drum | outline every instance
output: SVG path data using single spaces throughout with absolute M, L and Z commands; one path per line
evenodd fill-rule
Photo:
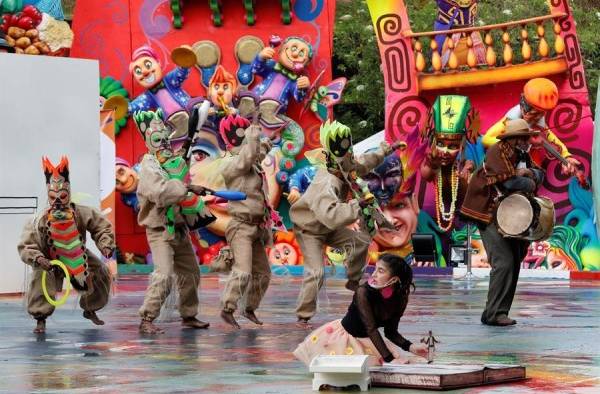
M 539 241 L 547 239 L 551 236 L 555 223 L 555 216 L 554 205 L 551 199 L 543 197 L 534 197 L 530 198 L 520 193 L 514 193 L 503 199 L 498 206 L 496 214 L 496 222 L 499 232 L 506 237 L 515 238 L 532 241 Z

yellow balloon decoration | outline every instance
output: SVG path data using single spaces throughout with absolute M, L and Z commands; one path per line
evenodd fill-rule
M 49 296 L 47 289 L 46 281 L 47 275 L 47 271 L 42 271 L 42 286 L 43 294 L 47 301 L 52 305 L 56 307 L 63 305 L 66 301 L 69 295 L 71 289 L 70 280 L 70 276 L 66 266 L 59 260 L 52 260 L 50 264 L 58 266 L 63 270 L 67 282 L 67 286 L 64 294 L 61 299 L 55 300 Z

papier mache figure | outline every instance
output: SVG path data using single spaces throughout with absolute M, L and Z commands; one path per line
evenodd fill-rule
M 46 286 L 48 296 L 54 298 L 57 292 L 61 291 L 65 274 L 50 260 L 59 260 L 69 273 L 71 285 L 80 292 L 80 306 L 83 310 L 83 316 L 97 325 L 104 325 L 95 312 L 105 307 L 109 299 L 111 284 L 111 276 L 107 267 L 91 252 L 85 246 L 88 231 L 104 257 L 111 257 L 116 247 L 112 224 L 96 209 L 71 202 L 71 194 L 68 159 L 63 156 L 59 164 L 55 166 L 44 156 L 43 161 L 43 168 L 46 179 L 49 205 L 25 225 L 18 246 L 18 251 L 23 262 L 33 267 L 33 274 L 27 295 L 27 311 L 38 323 L 33 333 L 45 333 L 46 320 L 53 312 L 55 308 L 44 296 L 42 277 L 43 272 L 47 271 Z
M 136 192 L 139 180 L 138 175 L 140 165 L 138 163 L 133 166 L 127 161 L 119 157 L 116 158 L 115 175 L 116 186 L 115 190 L 120 193 L 123 203 L 134 210 L 137 214 L 139 210 L 139 204 Z
M 187 133 L 189 116 L 188 111 L 193 102 L 188 93 L 184 90 L 182 85 L 190 75 L 190 70 L 196 63 L 196 55 L 190 47 L 178 47 L 171 52 L 171 59 L 176 64 L 176 68 L 166 74 L 155 51 L 150 46 L 142 46 L 133 52 L 129 70 L 137 83 L 147 90 L 130 102 L 128 106 L 128 111 L 130 115 L 138 111 L 145 111 L 162 109 L 165 121 L 172 126 L 175 132 L 172 138 L 178 138 L 183 136 Z
M 379 202 L 384 217 L 393 225 L 393 229 L 379 228 L 369 249 L 369 263 L 375 263 L 384 253 L 390 253 L 407 259 L 412 252 L 411 235 L 417 231 L 420 217 L 426 214 L 420 210 L 417 197 L 415 191 L 418 173 L 428 148 L 427 144 L 419 141 L 419 130 L 415 129 L 406 135 L 406 141 L 408 148 L 400 152 L 396 151 L 387 156 L 382 164 L 362 178 L 367 182 L 369 189 L 375 196 Z
M 310 81 L 307 76 L 303 75 L 303 71 L 310 62 L 313 56 L 313 46 L 300 37 L 292 36 L 286 38 L 282 43 L 280 37 L 272 36 L 269 46 L 265 47 L 259 52 L 252 65 L 252 73 L 260 76 L 264 79 L 248 94 L 242 94 L 240 98 L 239 110 L 242 115 L 247 116 L 253 112 L 257 107 L 261 114 L 260 122 L 263 127 L 263 133 L 273 139 L 274 133 L 286 125 L 287 121 L 277 116 L 285 114 L 290 99 L 293 98 L 297 103 L 304 100 L 310 86 Z M 280 44 L 277 61 L 273 60 L 276 49 Z
M 184 203 L 191 198 L 203 206 L 201 199 L 194 199 L 203 192 L 201 187 L 186 184 L 181 178 L 173 175 L 169 163 L 177 163 L 169 139 L 172 132 L 162 121 L 162 111 L 143 111 L 135 113 L 133 118 L 145 141 L 148 151 L 141 162 L 137 192 L 139 203 L 138 223 L 146 228 L 146 234 L 154 262 L 154 271 L 145 295 L 144 302 L 139 311 L 141 318 L 139 331 L 150 335 L 164 332 L 152 323 L 159 316 L 161 308 L 172 289 L 174 279 L 179 295 L 179 309 L 183 326 L 200 329 L 206 328 L 210 325 L 197 319 L 199 301 L 197 290 L 200 279 L 200 274 L 196 257 L 189 236 L 189 223 L 184 216 L 186 208 L 195 208 Z M 212 216 L 207 210 L 197 219 L 209 223 Z
M 477 16 L 478 0 L 436 0 L 437 6 L 437 14 L 434 26 L 434 31 L 444 31 L 472 27 L 474 26 Z M 472 47 L 475 54 L 475 59 L 478 64 L 485 64 L 485 48 L 479 31 L 470 33 L 454 33 L 449 37 L 443 34 L 438 35 L 434 38 L 437 44 L 437 50 L 442 54 L 442 65 L 446 66 L 450 57 L 450 51 L 449 42 L 452 41 L 453 47 L 453 51 L 457 58 L 458 65 L 462 65 L 467 64 L 468 44 L 468 37 L 470 37 L 472 42 Z
M 505 132 L 507 121 L 518 119 L 524 119 L 528 124 L 531 130 L 540 131 L 530 141 L 532 145 L 530 154 L 537 166 L 542 166 L 546 159 L 557 159 L 548 154 L 544 147 L 544 141 L 550 144 L 568 163 L 562 165 L 562 170 L 565 174 L 574 175 L 582 164 L 571 154 L 566 146 L 549 128 L 545 119 L 546 114 L 557 106 L 559 99 L 559 93 L 556 84 L 547 78 L 535 78 L 527 82 L 524 86 L 519 103 L 509 110 L 504 117 L 487 130 L 482 141 L 485 147 L 488 148 L 499 141 L 500 136 Z
M 438 96 L 431 110 L 428 124 L 422 136 L 430 142 L 431 147 L 420 169 L 422 178 L 434 184 L 436 207 L 436 217 L 439 228 L 443 231 L 448 231 L 456 226 L 458 220 L 456 214 L 460 208 L 466 192 L 469 177 L 475 168 L 474 162 L 465 158 L 465 144 L 476 142 L 477 130 L 473 125 L 474 115 L 469 98 L 465 96 L 447 95 Z
M 234 76 L 227 72 L 223 66 L 219 65 L 212 76 L 209 81 L 207 92 L 207 100 L 204 101 L 209 103 L 206 120 L 204 124 L 198 125 L 200 129 L 207 128 L 214 131 L 219 140 L 219 145 L 223 150 L 225 146 L 219 135 L 219 128 L 221 120 L 227 116 L 237 114 L 238 112 L 234 105 L 234 99 L 236 98 L 238 83 Z

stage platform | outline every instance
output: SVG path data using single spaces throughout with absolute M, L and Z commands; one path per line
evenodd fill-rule
M 172 322 L 160 323 L 168 331 L 161 336 L 147 337 L 139 335 L 137 310 L 141 304 L 147 280 L 145 275 L 127 275 L 119 279 L 115 296 L 100 316 L 106 320 L 107 326 L 96 327 L 82 317 L 74 296 L 48 320 L 48 334 L 38 337 L 31 333 L 34 323 L 25 312 L 22 297 L 0 297 L 0 393 L 34 392 L 73 393 L 190 393 L 311 393 L 312 376 L 304 365 L 293 358 L 291 352 L 308 333 L 295 327 L 294 305 L 299 289 L 299 278 L 289 275 L 275 277 L 258 315 L 266 324 L 260 328 L 239 317 L 243 329 L 239 331 L 228 328 L 219 320 L 219 294 L 224 284 L 214 275 L 204 275 L 201 286 L 202 304 L 201 318 L 210 321 L 212 327 L 203 331 L 181 330 L 174 310 Z M 440 342 L 437 362 L 473 364 L 521 364 L 526 366 L 528 380 L 511 384 L 474 388 L 456 391 L 462 393 L 600 393 L 600 342 L 596 339 L 600 329 L 600 283 L 595 282 L 536 279 L 522 279 L 519 284 L 512 316 L 518 320 L 517 326 L 503 328 L 482 326 L 479 320 L 487 289 L 486 279 L 469 283 L 446 277 L 416 279 L 417 288 L 399 328 L 409 340 L 418 341 L 430 328 Z M 343 316 L 351 299 L 351 293 L 343 288 L 343 280 L 331 279 L 320 294 L 319 311 L 313 322 L 318 325 Z M 397 392 L 392 389 L 374 388 L 372 392 Z

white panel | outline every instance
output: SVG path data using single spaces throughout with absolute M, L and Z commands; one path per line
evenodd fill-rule
M 41 165 L 41 157 L 46 154 L 55 164 L 62 154 L 70 158 L 70 178 L 73 192 L 82 203 L 99 207 L 99 79 L 98 62 L 89 60 L 6 54 L 0 54 L 0 197 L 38 197 L 39 206 L 43 207 L 47 202 L 44 177 Z M 20 292 L 23 288 L 24 266 L 17 254 L 16 247 L 23 225 L 31 215 L 25 214 L 0 214 L 0 260 L 2 264 L 2 274 L 0 278 L 0 293 Z

